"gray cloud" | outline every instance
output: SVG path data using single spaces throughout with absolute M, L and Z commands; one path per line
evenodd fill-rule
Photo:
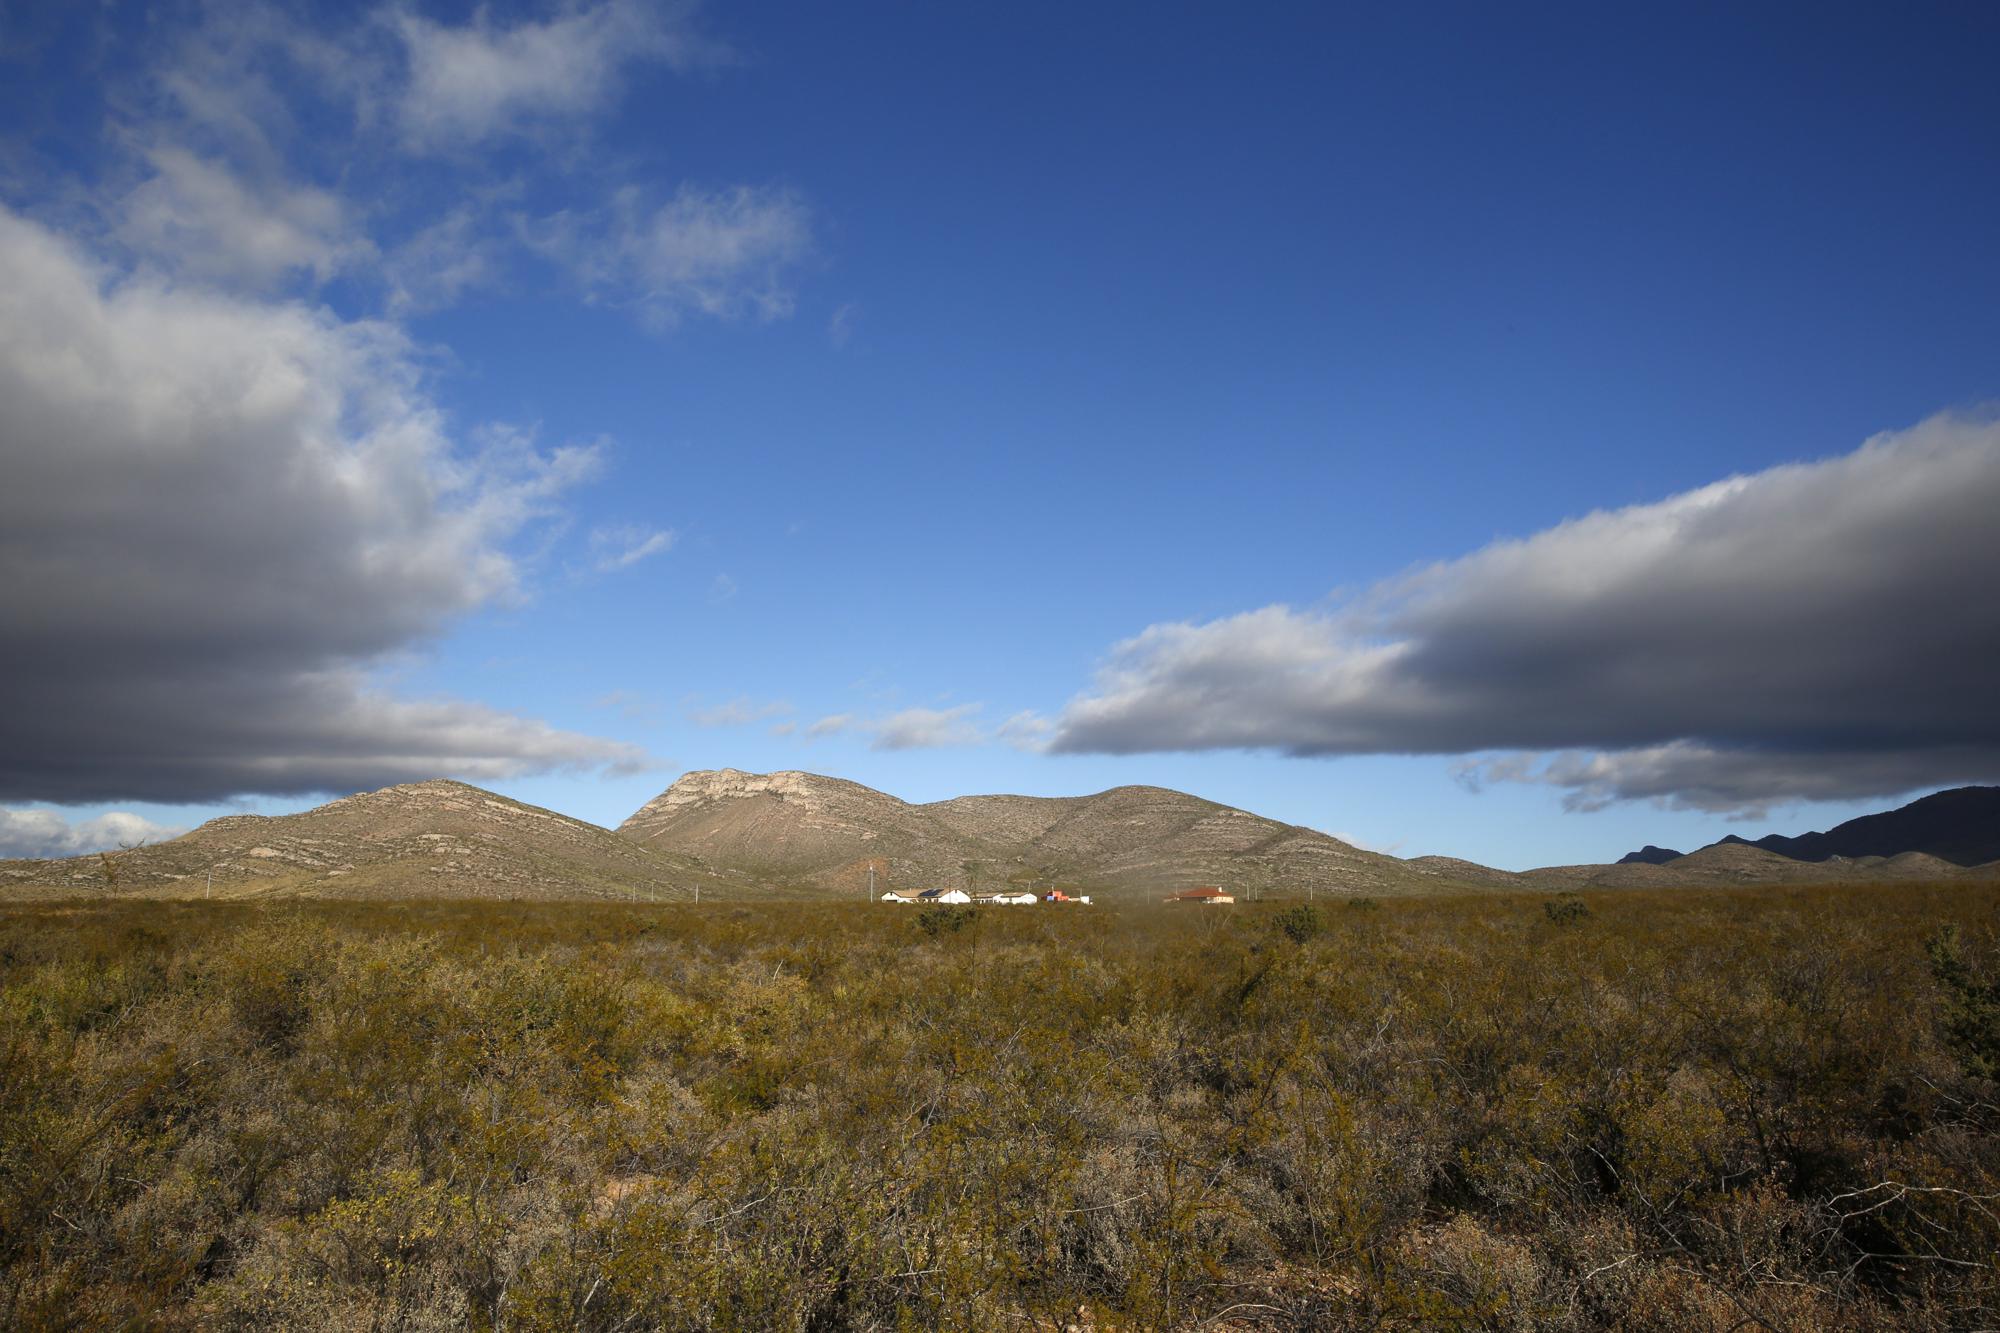
M 473 450 L 459 449 L 421 387 L 414 351 L 396 328 L 295 305 L 246 300 L 109 274 L 47 229 L 0 209 L 0 570 L 0 691 L 0 799 L 200 801 L 236 794 L 346 790 L 448 772 L 484 780 L 561 766 L 640 766 L 641 752 L 459 700 L 392 700 L 369 687 L 369 669 L 478 606 L 518 596 L 520 575 L 504 544 L 596 466 L 594 449 L 538 450 L 519 433 L 488 431 Z
M 2000 775 L 2000 699 L 1990 685 L 2000 656 L 2000 522 L 2000 422 L 1948 414 L 1873 440 L 1846 456 L 1736 477 L 1661 502 L 1592 515 L 1395 578 L 1330 613 L 1271 607 L 1204 624 L 1158 624 L 1116 647 L 1093 687 L 1064 711 L 1052 750 L 1089 753 L 1260 747 L 1297 755 L 1529 752 L 1484 758 L 1471 770 L 1490 780 L 1535 780 L 1565 788 L 1577 806 L 1643 797 L 1707 810 L 1743 810 L 1776 800 L 1863 798 Z
M 1763 820 L 1773 807 L 1799 801 L 1833 801 L 1895 795 L 1923 788 L 1989 781 L 1999 772 L 1992 744 L 1941 745 L 1903 751 L 1832 750 L 1807 752 L 1720 746 L 1690 740 L 1614 752 L 1564 751 L 1548 754 L 1511 753 L 1470 758 L 1457 765 L 1458 779 L 1473 790 L 1493 781 L 1544 785 L 1562 789 L 1565 809 L 1592 812 L 1620 801 L 1645 799 L 1670 808 L 1724 813 L 1745 820 Z

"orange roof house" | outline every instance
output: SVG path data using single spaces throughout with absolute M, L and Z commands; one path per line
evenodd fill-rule
M 1233 896 L 1214 886 L 1208 886 L 1189 889 L 1168 896 L 1164 901 L 1168 903 L 1191 903 L 1217 905 L 1231 904 L 1235 901 Z

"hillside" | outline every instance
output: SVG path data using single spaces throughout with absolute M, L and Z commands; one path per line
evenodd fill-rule
M 691 896 L 697 883 L 714 891 L 749 887 L 741 878 L 715 873 L 691 858 L 641 846 L 602 828 L 458 782 L 435 780 L 350 796 L 302 813 L 283 816 L 229 816 L 210 821 L 178 839 L 111 855 L 81 857 L 60 860 L 0 862 L 0 885 L 20 895 L 54 892 L 233 896 L 574 898 L 604 897 L 677 898 Z
M 914 805 L 856 783 L 800 772 L 757 774 L 725 770 L 687 774 L 620 826 L 620 833 L 651 846 L 752 875 L 833 892 L 861 892 L 873 866 L 879 886 L 998 887 L 1007 883 L 1075 886 L 1138 895 L 1212 882 L 1255 893 L 1408 894 L 1479 883 L 1420 871 L 1395 858 L 1364 851 L 1317 831 L 1283 823 L 1168 789 L 1134 785 L 1083 797 L 971 796 Z

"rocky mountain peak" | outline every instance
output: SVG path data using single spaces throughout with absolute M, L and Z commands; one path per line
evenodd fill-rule
M 623 828 L 646 827 L 687 814 L 696 809 L 766 796 L 806 813 L 822 813 L 859 797 L 872 803 L 894 800 L 855 783 L 802 771 L 790 770 L 759 774 L 727 768 L 687 772 L 625 821 Z
M 810 805 L 819 799 L 830 780 L 803 771 L 786 771 L 758 774 L 732 769 L 689 772 L 676 779 L 657 800 L 662 806 L 673 807 L 707 801 L 732 799 L 761 794 L 768 794 Z

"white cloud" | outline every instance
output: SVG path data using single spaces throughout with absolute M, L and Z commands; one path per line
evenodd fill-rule
M 130 159 L 105 178 L 143 177 L 104 208 L 104 228 L 129 249 L 182 279 L 265 290 L 340 276 L 377 279 L 387 312 L 398 317 L 446 307 L 475 289 L 502 285 L 524 252 L 535 251 L 574 271 L 586 298 L 627 306 L 658 328 L 692 315 L 775 320 L 792 312 L 788 271 L 808 250 L 807 213 L 796 194 L 773 188 L 682 188 L 664 203 L 591 184 L 592 203 L 535 224 L 523 221 L 520 199 L 555 182 L 605 181 L 616 168 L 576 133 L 532 159 L 495 168 L 491 141 L 561 125 L 580 130 L 615 101 L 632 69 L 648 62 L 680 70 L 724 60 L 726 52 L 693 30 L 690 5 L 639 0 L 570 0 L 546 18 L 507 23 L 481 5 L 466 24 L 442 23 L 399 4 L 313 26 L 288 7 L 254 0 L 207 6 L 193 22 L 159 24 L 158 53 L 142 60 L 138 76 L 112 81 L 110 144 Z
M 1348 832 L 1328 830 L 1329 836 L 1359 849 L 1384 855 L 1395 855 L 1405 844 L 1401 840 L 1385 844 L 1379 844 Z
M 1331 614 L 1270 607 L 1208 623 L 1155 625 L 1115 648 L 1093 689 L 1068 706 L 1052 748 L 1073 753 L 1266 747 L 1292 754 L 1559 752 L 1546 762 L 1488 753 L 1477 769 L 1489 780 L 1550 781 L 1582 806 L 1639 797 L 1721 811 L 1782 800 L 1860 798 L 2000 776 L 2000 701 L 1990 687 L 1990 664 L 2000 656 L 2000 603 L 1991 586 L 2000 551 L 2000 422 L 1943 415 L 1906 431 L 1878 436 L 1850 455 L 1732 478 L 1658 503 L 1590 515 L 1388 581 Z
M 828 322 L 828 336 L 830 344 L 837 350 L 845 349 L 852 339 L 859 316 L 858 306 L 850 302 L 841 305 L 835 309 Z
M 593 707 L 615 710 L 624 720 L 645 725 L 657 725 L 661 718 L 662 710 L 658 702 L 639 692 L 626 690 L 611 690 L 593 700 Z
M 701 727 L 723 727 L 747 725 L 792 713 L 793 707 L 789 702 L 781 701 L 756 702 L 746 697 L 739 697 L 719 705 L 691 710 L 688 714 L 689 721 Z
M 1010 716 L 995 729 L 993 738 L 1021 750 L 1038 751 L 1045 750 L 1056 731 L 1056 722 L 1033 710 L 1023 710 Z
M 449 307 L 473 290 L 498 283 L 505 266 L 503 242 L 487 231 L 484 219 L 471 207 L 459 207 L 419 230 L 384 255 L 380 269 L 386 286 L 389 313 L 402 316 Z
M 409 74 L 397 111 L 407 143 L 420 150 L 479 143 L 550 121 L 572 118 L 600 109 L 619 92 L 627 66 L 643 61 L 662 61 L 678 69 L 718 57 L 718 49 L 695 36 L 675 12 L 632 0 L 607 0 L 597 4 L 571 5 L 551 19 L 496 26 L 483 6 L 467 26 L 448 26 L 404 11 L 393 20 L 406 52 Z
M 341 201 L 328 191 L 278 180 L 251 185 L 221 164 L 175 146 L 160 146 L 145 155 L 154 173 L 123 199 L 116 234 L 120 242 L 177 275 L 207 282 L 267 289 L 299 274 L 323 284 L 342 268 L 373 259 L 373 246 L 362 236 Z
M 669 550 L 677 538 L 671 530 L 653 530 L 627 525 L 594 529 L 589 538 L 595 567 L 599 572 L 608 573 L 626 569 L 651 556 Z
M 1019 712 L 992 729 L 981 726 L 976 718 L 985 705 L 975 702 L 946 708 L 910 707 L 879 717 L 866 717 L 850 712 L 827 715 L 796 731 L 809 741 L 844 734 L 868 736 L 870 749 L 886 751 L 967 746 L 1001 742 L 1026 750 L 1043 750 L 1055 724 L 1031 711 Z M 773 728 L 773 734 L 793 734 L 795 729 L 787 726 L 783 731 Z
M 112 275 L 43 227 L 0 209 L 0 451 L 9 461 L 0 503 L 0 632 L 10 649 L 0 660 L 0 794 L 67 802 L 129 798 L 195 801 L 248 792 L 344 790 L 444 772 L 488 779 L 557 766 L 640 765 L 641 752 L 464 702 L 392 700 L 370 690 L 367 669 L 481 605 L 518 596 L 521 575 L 505 544 L 596 466 L 595 448 L 538 449 L 519 431 L 489 430 L 474 448 L 459 447 L 422 386 L 414 348 L 394 326 L 343 320 L 304 305 L 260 302 Z
M 588 298 L 633 308 L 653 327 L 668 328 L 690 313 L 725 319 L 752 318 L 770 320 L 788 316 L 795 306 L 790 273 L 811 249 L 810 215 L 801 199 L 789 190 L 740 186 L 713 190 L 683 184 L 669 202 L 650 208 L 636 189 L 618 191 L 605 213 L 563 213 L 526 227 L 526 239 L 547 258 L 571 271 Z
M 163 825 L 128 812 L 113 811 L 84 820 L 73 821 L 58 812 L 45 809 L 12 809 L 0 807 L 0 858 L 55 858 L 161 842 L 180 835 L 185 829 Z
M 805 734 L 808 739 L 816 739 L 840 734 L 855 727 L 858 720 L 852 713 L 841 713 L 821 717 L 805 728 Z
M 878 750 L 897 750 L 975 745 L 988 739 L 970 719 L 982 706 L 975 703 L 944 709 L 914 707 L 898 712 L 869 725 L 873 735 L 870 748 Z

